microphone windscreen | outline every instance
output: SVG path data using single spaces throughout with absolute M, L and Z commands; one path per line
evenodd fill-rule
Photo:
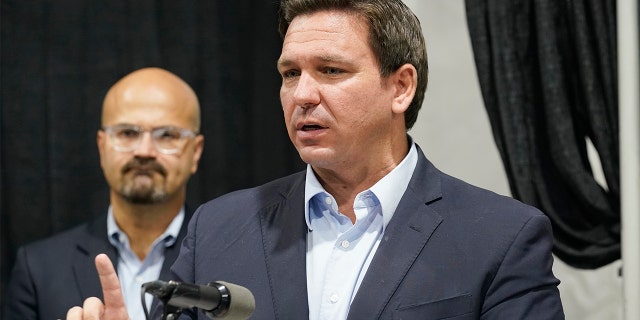
M 244 320 L 249 318 L 255 310 L 255 300 L 253 294 L 245 287 L 222 281 L 216 281 L 228 288 L 230 297 L 230 304 L 229 309 L 222 318 L 228 320 Z

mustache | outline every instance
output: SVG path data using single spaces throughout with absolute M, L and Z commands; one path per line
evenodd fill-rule
M 134 157 L 125 164 L 122 169 L 122 173 L 124 174 L 128 172 L 133 170 L 144 171 L 154 171 L 159 173 L 165 177 L 168 171 L 159 163 L 153 159 L 148 159 L 136 158 Z

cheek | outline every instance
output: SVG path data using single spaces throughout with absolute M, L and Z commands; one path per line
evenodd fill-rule
M 283 108 L 284 109 L 287 104 L 288 106 L 288 104 L 290 100 L 290 96 L 289 94 L 290 90 L 283 86 L 281 86 L 280 91 L 280 101 Z
M 331 111 L 340 122 L 347 123 L 350 125 L 356 125 L 361 124 L 367 121 L 367 119 L 371 117 L 373 112 L 376 112 L 368 98 L 362 95 L 357 96 L 351 95 L 346 95 L 335 95 L 333 101 Z
M 119 185 L 123 178 L 121 171 L 122 166 L 123 168 L 123 163 L 120 163 L 117 158 L 111 157 L 104 157 L 104 155 L 101 159 L 101 163 L 103 174 L 108 184 L 112 187 L 116 187 Z
M 291 122 L 294 113 L 296 109 L 294 105 L 290 103 L 288 103 L 283 100 L 281 100 L 282 106 L 283 117 L 288 131 L 292 130 L 293 125 Z
M 285 117 L 289 112 L 287 111 L 290 111 L 291 107 L 290 106 L 292 101 L 289 94 L 288 95 L 288 90 L 284 88 L 281 88 L 280 93 L 280 100 L 283 111 L 285 113 Z
M 120 157 L 116 154 L 108 153 L 109 152 L 101 154 L 101 164 L 105 173 L 113 174 L 114 173 L 118 173 L 122 167 L 126 162 L 126 158 Z
M 160 162 L 163 167 L 167 170 L 167 179 L 181 183 L 182 180 L 186 179 L 190 176 L 192 167 L 193 167 L 193 162 L 186 158 L 183 159 L 174 159 L 175 161 Z
M 391 116 L 390 109 L 390 105 L 386 106 L 384 102 L 374 98 L 372 99 L 373 96 L 361 96 L 355 97 L 351 96 L 346 100 L 342 101 L 340 110 L 335 113 L 341 118 L 338 121 L 344 124 L 352 132 L 359 132 L 364 130 L 368 134 L 373 134 L 368 130 L 377 131 L 382 131 L 388 125 L 389 117 Z

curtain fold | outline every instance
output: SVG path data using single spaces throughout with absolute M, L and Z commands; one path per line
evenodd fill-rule
M 53 234 L 106 211 L 108 203 L 108 189 L 100 168 L 96 143 L 102 100 L 109 87 L 125 74 L 142 67 L 155 66 L 167 69 L 181 77 L 193 87 L 200 99 L 202 116 L 201 132 L 205 135 L 204 151 L 197 174 L 191 178 L 188 187 L 188 202 L 192 207 L 229 191 L 256 185 L 305 168 L 287 136 L 278 95 L 281 80 L 275 65 L 280 52 L 281 41 L 277 31 L 278 2 L 274 0 L 242 1 L 100 0 L 1 0 L 0 5 L 1 85 L 0 111 L 0 289 L 4 288 L 18 246 Z
M 466 0 L 467 20 L 481 89 L 497 147 L 502 158 L 512 193 L 515 198 L 539 208 L 549 216 L 552 222 L 555 239 L 554 254 L 573 267 L 591 269 L 603 266 L 620 258 L 620 210 L 618 132 L 615 0 L 587 0 L 583 1 L 559 0 Z M 596 179 L 587 153 L 587 140 L 591 141 L 599 157 L 605 182 L 600 184 Z

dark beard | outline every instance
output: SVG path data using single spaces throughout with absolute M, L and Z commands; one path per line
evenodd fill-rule
M 153 159 L 147 158 L 139 158 L 135 157 L 125 164 L 122 170 L 122 174 L 132 173 L 134 175 L 131 180 L 125 179 L 124 185 L 120 188 L 120 194 L 128 201 L 135 204 L 152 204 L 160 202 L 167 198 L 167 194 L 163 187 L 154 183 L 150 186 L 136 186 L 135 181 L 135 176 L 142 175 L 148 175 L 151 180 L 154 172 L 156 172 L 162 176 L 166 178 L 166 169 Z
M 167 193 L 159 186 L 146 187 L 142 188 L 133 186 L 132 183 L 127 183 L 120 189 L 120 194 L 128 201 L 134 204 L 153 204 L 158 203 L 164 201 L 167 197 Z

